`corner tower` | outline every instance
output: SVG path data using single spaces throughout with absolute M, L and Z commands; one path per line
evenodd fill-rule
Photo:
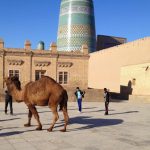
M 86 44 L 88 46 L 89 52 L 94 52 L 96 49 L 96 42 L 95 27 L 94 8 L 93 4 L 93 0 L 61 0 L 60 12 L 59 21 L 58 33 L 57 40 L 57 47 L 58 51 L 77 51 L 82 49 L 82 45 Z

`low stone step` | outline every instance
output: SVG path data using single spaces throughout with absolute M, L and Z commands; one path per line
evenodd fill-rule
M 129 101 L 132 101 L 130 102 L 135 101 L 140 101 L 143 102 L 141 101 L 146 102 L 150 102 L 150 95 L 130 95 L 129 97 Z

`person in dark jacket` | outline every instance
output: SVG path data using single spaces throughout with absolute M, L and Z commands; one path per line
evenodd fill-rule
M 81 91 L 79 87 L 77 87 L 75 93 L 75 95 L 77 99 L 78 104 L 78 108 L 79 112 L 82 112 L 82 98 L 84 97 L 85 91 Z
M 12 102 L 12 96 L 7 92 L 9 91 L 5 90 L 5 114 L 7 114 L 7 108 L 9 103 L 10 107 L 10 114 L 13 115 L 13 111 Z
M 107 88 L 104 88 L 104 94 L 105 108 L 105 115 L 108 115 L 108 109 L 110 97 L 110 94 Z

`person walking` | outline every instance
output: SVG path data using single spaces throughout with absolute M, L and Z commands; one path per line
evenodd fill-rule
M 7 108 L 9 103 L 10 109 L 10 114 L 13 115 L 13 111 L 12 100 L 12 96 L 9 94 L 7 90 L 5 90 L 5 114 L 7 114 Z
M 105 115 L 108 115 L 108 108 L 109 104 L 110 94 L 107 88 L 104 88 L 104 95 L 105 109 Z
M 79 87 L 76 87 L 75 95 L 77 99 L 78 107 L 79 112 L 81 113 L 82 111 L 82 98 L 84 97 L 85 91 L 81 91 Z

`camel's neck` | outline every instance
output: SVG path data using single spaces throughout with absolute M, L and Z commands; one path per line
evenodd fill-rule
M 24 90 L 23 89 L 21 90 L 16 89 L 16 86 L 11 92 L 13 99 L 19 102 L 25 101 L 24 100 Z

